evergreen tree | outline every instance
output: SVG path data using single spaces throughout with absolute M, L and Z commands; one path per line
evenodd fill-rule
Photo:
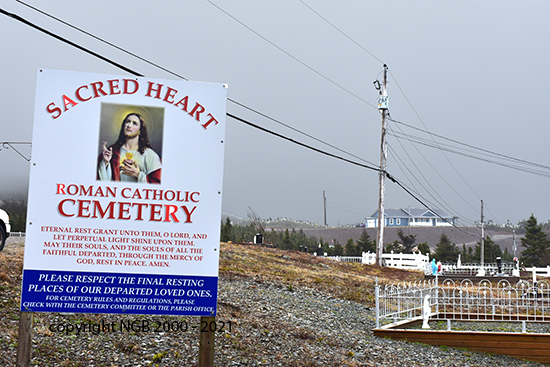
M 302 229 L 300 229 L 297 233 L 295 229 L 294 230 L 293 228 L 291 235 L 292 242 L 293 246 L 292 246 L 294 250 L 298 250 L 301 248 L 305 248 L 307 247 L 309 251 L 309 240 Z
M 289 229 L 285 229 L 285 230 L 282 242 L 282 249 L 287 250 L 293 249 L 292 248 L 292 243 L 289 231 L 287 230 Z
M 513 254 L 509 253 L 508 249 L 505 246 L 504 252 L 502 254 L 502 261 L 505 262 L 512 262 L 513 260 Z
M 390 253 L 392 250 L 393 252 L 394 253 L 400 253 L 404 251 L 404 250 L 400 242 L 396 240 L 392 243 L 386 245 L 385 248 L 384 253 Z
M 399 237 L 401 241 L 403 248 L 403 253 L 407 253 L 409 254 L 411 253 L 416 241 L 416 235 L 404 235 L 403 231 L 400 229 L 398 229 L 397 234 Z
M 278 231 L 276 231 L 272 228 L 270 231 L 266 231 L 265 234 L 265 238 L 264 236 L 265 243 L 269 243 L 275 245 L 275 247 L 280 248 L 281 248 L 282 240 L 283 236 L 282 232 Z
M 546 259 L 548 255 L 547 251 L 550 245 L 546 235 L 542 230 L 540 225 L 537 224 L 537 220 L 532 213 L 530 217 L 527 221 L 525 228 L 526 232 L 524 236 L 521 240 L 522 246 L 527 248 L 521 253 L 521 260 L 525 266 L 542 266 L 548 264 Z
M 436 248 L 434 256 L 436 259 L 442 262 L 456 262 L 460 252 L 455 244 L 451 242 L 447 235 L 444 233 L 442 233 L 439 241 L 436 245 Z
M 463 247 L 461 253 L 460 252 L 461 257 L 461 261 L 462 263 L 466 263 L 470 261 L 467 258 L 467 250 L 465 245 L 463 242 Z
M 370 239 L 370 237 L 365 228 L 363 228 L 360 238 L 357 241 L 357 246 L 360 250 L 361 254 L 363 252 L 375 252 L 376 250 L 374 241 Z
M 353 239 L 349 238 L 345 246 L 345 255 L 348 256 L 360 256 L 358 253 L 357 247 L 354 243 Z
M 19 200 L 10 200 L 1 201 L 0 199 L 1 208 L 5 210 L 9 216 L 10 219 L 11 229 L 12 232 L 25 232 L 26 228 L 26 223 L 27 205 L 25 201 Z
M 321 236 L 319 243 L 321 246 L 325 253 L 327 253 L 327 256 L 334 256 L 334 252 L 333 247 L 330 247 L 329 243 L 323 240 Z
M 461 254 L 461 260 L 462 264 L 474 262 L 476 261 L 474 253 L 472 247 L 470 247 L 466 248 L 465 244 L 463 244 L 463 248 Z
M 502 257 L 502 251 L 499 245 L 494 242 L 488 235 L 484 241 L 484 263 L 496 263 L 496 257 Z M 474 258 L 470 261 L 480 262 L 481 256 L 480 258 L 481 252 L 481 243 L 482 242 L 478 241 L 475 247 Z
M 431 252 L 431 251 L 428 244 L 425 242 L 420 244 L 417 247 L 421 254 L 425 255 L 426 254 L 430 254 Z
M 344 250 L 341 244 L 340 245 L 336 239 L 333 240 L 334 246 L 333 252 L 334 256 L 343 256 L 344 252 Z
M 223 242 L 228 242 L 233 241 L 232 232 L 232 225 L 230 220 L 228 216 L 226 219 L 226 223 L 224 225 L 223 222 L 221 228 L 220 241 Z

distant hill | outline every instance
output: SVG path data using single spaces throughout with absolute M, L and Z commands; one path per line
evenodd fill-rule
M 391 243 L 399 239 L 397 232 L 400 228 L 405 235 L 416 235 L 416 245 L 425 242 L 429 245 L 430 249 L 434 250 L 436 245 L 439 241 L 441 234 L 445 233 L 453 243 L 455 243 L 461 251 L 463 243 L 468 247 L 475 246 L 477 241 L 481 239 L 481 229 L 477 227 L 410 227 L 400 227 L 385 228 L 384 235 L 384 243 Z M 334 239 L 343 245 L 351 238 L 355 241 L 361 236 L 363 228 L 355 227 L 353 228 L 301 228 L 308 237 L 322 238 L 325 242 L 330 242 Z M 513 232 L 509 229 L 485 229 L 485 236 L 489 235 L 495 242 L 500 245 L 503 251 L 506 247 L 510 253 L 513 253 Z M 376 239 L 377 235 L 377 228 L 365 228 L 371 239 Z M 516 235 L 516 242 L 518 251 L 522 251 L 520 238 L 524 235 Z

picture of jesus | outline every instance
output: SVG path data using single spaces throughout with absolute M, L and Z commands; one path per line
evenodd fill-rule
M 97 175 L 98 180 L 105 181 L 112 181 L 135 182 L 156 184 L 160 184 L 162 165 L 160 157 L 153 149 L 150 144 L 146 122 L 140 113 L 130 112 L 124 118 L 121 123 L 118 139 L 115 143 L 109 146 L 107 141 L 102 141 L 102 151 L 98 158 Z

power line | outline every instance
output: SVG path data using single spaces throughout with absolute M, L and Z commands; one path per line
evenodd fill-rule
M 50 14 L 28 4 L 20 0 L 15 0 L 19 3 L 32 9 L 65 25 L 89 36 L 110 46 L 116 49 L 134 57 L 142 61 L 160 69 L 172 75 L 185 80 L 189 80 L 187 78 L 171 71 L 140 56 L 114 44 L 103 39 L 97 36 L 71 24 L 65 21 Z
M 548 166 L 528 161 L 506 155 L 498 153 L 485 149 L 481 148 L 465 143 L 460 142 L 456 140 L 452 139 L 424 130 L 394 119 L 390 118 L 390 120 L 396 123 L 424 133 L 433 136 L 452 142 L 456 144 L 460 145 L 492 155 L 499 157 L 503 159 L 514 161 L 528 165 L 542 168 L 550 170 L 550 166 Z
M 438 204 L 441 208 L 446 208 L 450 207 L 437 192 L 428 179 L 426 179 L 426 178 L 422 172 L 418 167 L 415 162 L 410 156 L 408 152 L 404 149 L 405 153 L 409 158 L 409 159 L 413 165 L 417 170 L 427 184 L 429 186 L 430 186 L 431 190 L 426 190 Z M 440 202 L 436 197 L 432 195 L 432 192 L 436 194 L 445 204 L 445 205 Z M 400 145 L 402 143 L 398 141 Z M 451 210 L 447 209 L 445 209 L 449 211 Z
M 354 154 L 348 152 L 331 144 L 317 138 L 313 136 L 291 126 L 271 117 L 251 108 L 231 99 L 230 101 L 259 115 L 263 117 L 279 124 L 301 134 L 314 140 L 318 142 L 328 146 L 336 150 L 367 163 L 371 165 L 376 166 L 376 164 L 369 161 Z
M 421 195 L 419 191 L 415 186 L 413 181 L 409 178 L 405 169 L 406 169 L 424 190 L 425 191 L 433 197 L 430 193 L 430 191 L 425 188 L 416 176 L 412 172 L 403 161 L 395 152 L 390 145 L 389 151 L 395 159 L 396 164 L 398 165 L 401 171 L 407 179 L 409 181 L 409 185 L 413 187 L 408 189 L 414 192 L 430 205 L 435 207 L 437 206 L 425 197 Z M 466 223 L 473 223 L 474 221 L 470 219 L 463 216 L 457 216 L 461 219 Z M 401 164 L 405 167 L 404 170 Z
M 387 64 L 381 60 L 372 53 L 366 49 L 360 44 L 353 39 L 331 22 L 316 11 L 302 0 L 298 0 L 314 13 L 339 32 L 340 33 L 371 56 L 378 61 L 383 64 Z
M 319 149 L 295 140 L 278 133 L 274 132 L 244 119 L 231 114 L 227 112 L 227 116 L 232 118 L 245 124 L 265 132 L 296 144 L 306 148 L 317 152 L 346 162 L 360 167 L 379 172 L 381 170 L 377 167 L 370 166 L 356 162 L 350 160 L 336 155 L 331 153 L 326 152 Z
M 210 0 L 205 0 L 225 14 L 259 37 L 291 58 L 313 72 L 320 76 L 334 85 L 340 88 L 354 97 L 366 104 L 374 108 L 378 107 L 372 104 L 367 101 L 331 79 L 291 54 L 250 27 Z
M 72 46 L 90 54 L 91 55 L 100 58 L 100 59 L 120 68 L 135 76 L 143 77 L 143 75 L 113 61 L 64 38 L 55 34 L 28 21 L 23 18 L 11 13 L 7 12 L 0 8 L 0 12 L 10 17 L 34 28 Z M 379 168 L 358 163 L 350 160 L 321 150 L 279 134 L 231 114 L 227 112 L 227 116 L 251 126 L 299 145 L 318 152 L 347 162 L 358 166 L 372 170 L 379 171 Z
M 142 75 L 124 66 L 70 41 L 30 22 L 16 15 L 0 9 L 0 13 L 10 17 L 40 31 L 87 53 L 115 66 L 133 75 L 142 77 Z M 229 113 L 227 113 L 227 116 L 263 131 L 314 151 L 361 167 L 380 172 L 379 168 L 369 166 L 349 160 L 321 150 L 297 141 L 283 135 L 274 132 Z M 393 182 L 397 184 L 426 208 L 431 211 L 437 216 L 446 221 L 446 219 L 440 216 L 437 212 L 433 210 L 414 195 L 403 185 L 393 177 L 385 170 L 384 175 Z
M 403 161 L 400 156 L 396 153 L 393 147 L 389 146 L 389 153 L 395 158 L 394 162 L 396 163 L 403 174 L 409 182 L 409 185 L 412 186 L 412 190 L 410 187 L 409 189 L 419 196 L 431 206 L 438 207 L 425 197 L 421 195 L 419 189 L 416 188 L 412 179 L 409 178 L 406 171 L 411 175 L 427 194 L 437 201 L 437 200 L 431 193 L 431 191 L 426 189 L 422 183 L 408 167 Z M 460 218 L 464 219 L 465 223 L 467 221 L 474 223 L 471 219 L 467 218 L 462 215 L 457 214 L 456 216 Z
M 381 60 L 348 35 L 335 25 L 316 11 L 302 0 L 299 0 L 301 3 L 322 19 L 332 27 L 368 54 L 377 60 L 381 62 L 383 61 Z M 390 70 L 390 73 L 394 78 L 397 85 L 399 89 L 407 101 L 410 106 L 421 121 L 424 125 L 426 127 L 424 123 L 399 85 L 397 81 L 393 75 Z M 457 173 L 473 192 L 479 197 L 467 182 L 449 159 L 449 158 L 445 156 L 446 158 Z M 450 184 L 442 177 L 445 182 L 453 189 L 453 191 L 469 205 L 471 206 Z M 441 176 L 435 168 L 434 170 Z
M 464 199 L 455 189 L 445 178 L 439 171 L 440 170 L 435 169 L 428 159 L 426 159 L 424 155 L 417 149 L 417 150 L 422 157 L 429 165 L 434 171 L 447 185 L 449 187 L 454 191 L 456 195 L 457 195 L 468 205 L 473 209 L 475 210 L 475 208 L 469 204 L 467 200 Z M 393 130 L 390 126 L 390 133 L 393 133 Z M 441 198 L 440 194 L 438 196 Z
M 497 165 L 529 173 L 543 177 L 550 178 L 550 172 L 546 172 L 542 170 L 531 169 L 522 167 L 521 166 L 509 163 L 500 162 L 494 159 L 486 158 L 477 155 L 473 152 L 462 148 L 449 145 L 435 144 L 425 139 L 415 136 L 403 133 L 393 131 L 389 134 L 399 139 L 405 139 L 409 142 L 445 151 L 470 158 Z M 461 150 L 465 151 L 467 152 L 461 152 Z
M 46 34 L 80 50 L 104 61 L 125 71 L 133 75 L 140 76 L 144 76 L 120 64 L 101 55 L 96 53 L 62 37 L 47 30 L 34 24 L 15 14 L 6 11 L 0 8 L 0 13 L 12 18 L 25 24 Z
M 442 151 L 441 151 L 443 155 L 449 164 L 460 178 L 466 185 L 475 196 L 479 199 L 481 199 L 477 193 L 463 176 L 446 154 Z M 390 71 L 390 73 L 394 79 L 395 82 L 402 95 L 403 95 L 408 104 L 415 114 L 426 130 L 429 130 L 421 117 L 416 110 L 403 90 L 395 77 Z M 489 211 L 494 218 L 497 218 L 493 214 Z M 438 143 L 432 138 L 436 144 Z M 464 200 L 460 194 L 459 196 Z M 471 207 L 469 203 L 467 204 Z M 391 121 L 391 115 L 390 118 Z
M 26 3 L 20 0 L 15 0 L 18 2 L 38 12 L 67 26 L 93 38 L 114 48 L 138 59 L 150 65 L 158 68 L 172 75 L 185 80 L 189 80 L 189 79 L 168 69 L 161 66 L 160 65 L 142 57 L 104 39 L 84 30 L 83 29 L 41 10 Z M 333 145 L 304 132 L 256 110 L 228 97 L 228 101 L 259 115 L 296 132 L 348 155 L 355 158 L 370 164 L 374 165 L 374 164 L 358 156 L 348 152 Z
M 478 236 L 467 231 L 457 226 L 453 223 L 442 217 L 437 211 L 433 210 L 421 200 L 400 182 L 394 178 L 386 172 L 386 177 L 391 181 L 395 183 L 416 200 L 435 215 L 444 221 L 450 224 L 455 228 L 463 232 L 473 236 L 477 238 Z

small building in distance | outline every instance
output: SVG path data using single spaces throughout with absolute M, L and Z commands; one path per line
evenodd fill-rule
M 385 209 L 384 214 L 385 219 L 384 226 L 387 227 L 430 227 L 451 226 L 455 225 L 458 218 L 450 216 L 444 212 L 438 209 L 433 210 L 413 208 L 402 208 L 400 209 Z M 366 228 L 374 228 L 378 226 L 378 210 L 370 217 L 366 218 Z

